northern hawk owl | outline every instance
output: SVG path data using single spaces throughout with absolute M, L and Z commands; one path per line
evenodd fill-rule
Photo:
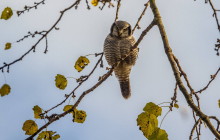
M 128 22 L 124 21 L 117 21 L 112 24 L 110 33 L 106 38 L 104 44 L 104 54 L 107 61 L 110 66 L 112 66 L 116 63 L 120 61 L 123 57 L 129 53 L 129 56 L 128 56 L 123 60 L 114 68 L 114 72 L 119 81 L 122 95 L 126 99 L 130 97 L 131 93 L 129 76 L 131 71 L 132 66 L 135 64 L 137 57 L 138 53 L 138 49 L 134 49 L 131 53 L 131 48 L 135 43 L 136 42 L 134 36 L 133 38 L 131 26 Z

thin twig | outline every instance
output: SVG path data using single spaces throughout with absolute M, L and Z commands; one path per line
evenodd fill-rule
M 165 115 L 161 121 L 160 125 L 160 129 L 161 127 L 163 122 L 166 117 L 170 112 L 172 110 L 169 110 Z
M 116 13 L 115 20 L 116 22 L 118 19 L 119 10 L 121 5 L 121 3 L 120 5 L 121 1 L 122 0 L 118 0 Z
M 32 6 L 26 6 L 25 4 L 24 10 L 18 11 L 17 12 L 18 17 L 19 16 L 25 12 L 27 11 L 28 12 L 32 9 L 37 9 L 37 7 L 41 4 L 45 4 L 45 0 L 43 0 L 39 2 L 34 2 L 34 5 Z
M 176 83 L 175 85 L 173 97 L 170 99 L 172 100 L 170 104 L 170 110 L 171 112 L 174 105 L 177 101 L 177 92 L 178 84 Z
M 218 74 L 220 70 L 220 67 L 219 67 L 215 74 L 210 76 L 211 78 L 211 79 L 206 86 L 198 91 L 194 92 L 197 93 L 201 93 L 208 88 L 210 84 L 214 81 Z
M 140 29 L 139 23 L 144 15 L 146 10 L 147 10 L 147 8 L 149 5 L 149 1 L 144 5 L 145 7 L 140 16 L 138 19 L 138 20 L 135 25 L 132 31 L 133 34 L 136 28 L 139 29 Z
M 192 129 L 190 134 L 189 139 L 192 140 L 193 134 L 195 130 L 196 129 L 198 124 L 200 123 L 201 119 L 200 117 L 195 123 Z
M 219 10 L 216 10 L 211 0 L 208 0 L 211 7 L 213 11 L 213 17 L 215 17 L 217 25 L 217 27 L 220 33 L 220 26 L 217 13 Z
M 209 116 L 210 119 L 212 119 L 216 120 L 217 124 L 217 126 L 216 130 L 219 131 L 220 124 L 220 120 L 215 116 Z
M 88 1 L 89 0 L 86 0 L 87 9 L 90 10 L 91 9 L 89 4 Z
M 4 71 L 3 69 L 7 67 L 7 72 L 9 72 L 9 70 L 10 66 L 20 61 L 22 61 L 23 58 L 32 51 L 35 51 L 35 49 L 40 42 L 54 29 L 55 29 L 57 25 L 61 20 L 66 11 L 67 11 L 78 5 L 81 0 L 76 0 L 74 3 L 62 11 L 61 10 L 60 15 L 57 20 L 52 26 L 49 30 L 45 31 L 45 35 L 44 33 L 41 38 L 25 53 L 22 56 L 10 63 L 6 63 L 5 61 L 2 67 L 0 67 L 0 71 L 1 69 L 3 73 Z
M 48 41 L 47 36 L 45 37 L 46 45 L 44 53 L 46 54 L 48 51 Z

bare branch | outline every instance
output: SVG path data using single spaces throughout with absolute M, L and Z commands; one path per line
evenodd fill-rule
M 145 7 L 140 16 L 138 19 L 138 20 L 135 25 L 132 31 L 133 34 L 136 28 L 139 29 L 140 29 L 139 23 L 143 16 L 144 16 L 145 12 L 146 11 L 148 6 L 149 6 L 149 0 L 145 5 Z
M 32 9 L 37 9 L 37 7 L 41 4 L 45 4 L 45 0 L 43 0 L 39 2 L 34 2 L 34 5 L 32 6 L 26 6 L 25 4 L 24 10 L 18 11 L 17 10 L 17 15 L 20 16 L 21 14 L 25 14 L 23 13 L 27 11 L 28 12 Z
M 172 98 L 170 99 L 172 100 L 170 104 L 170 108 L 169 106 L 171 112 L 172 110 L 172 109 L 175 103 L 177 103 L 177 92 L 178 84 L 176 82 L 174 90 L 174 94 Z
M 220 67 L 219 67 L 215 74 L 210 76 L 211 78 L 211 79 L 205 87 L 194 93 L 201 93 L 208 88 L 210 84 L 214 81 L 217 76 L 218 72 L 219 74 L 220 68 Z
M 119 20 L 118 19 L 118 15 L 121 4 L 120 5 L 121 1 L 122 0 L 118 0 L 117 8 L 116 13 L 115 21 Z
M 3 70 L 6 66 L 7 68 L 7 72 L 9 72 L 9 70 L 10 66 L 20 61 L 28 54 L 32 51 L 35 51 L 35 49 L 40 42 L 45 38 L 46 38 L 49 33 L 54 29 L 56 29 L 57 24 L 59 23 L 65 13 L 66 12 L 74 7 L 78 5 L 81 0 L 76 0 L 74 3 L 62 11 L 61 10 L 60 15 L 56 22 L 55 22 L 49 30 L 43 32 L 46 34 L 43 34 L 41 38 L 25 53 L 19 58 L 10 63 L 6 63 L 5 61 L 2 67 L 0 67 L 0 71 L 1 69 L 3 73 L 5 71 Z
M 194 131 L 196 130 L 197 126 L 201 121 L 201 118 L 199 118 L 195 123 L 191 131 L 189 138 L 191 140 L 193 140 L 193 137 L 192 139 Z M 197 137 L 198 139 L 200 138 L 198 137 Z
M 217 13 L 219 10 L 216 10 L 211 0 L 208 0 L 209 3 L 213 11 L 213 17 L 215 17 L 217 25 L 219 31 L 220 33 L 220 26 Z
M 206 124 L 211 131 L 216 137 L 216 138 L 220 139 L 220 135 L 218 131 L 216 131 L 216 130 L 210 121 L 209 117 L 205 114 L 197 107 L 193 101 L 192 97 L 191 97 L 183 83 L 181 79 L 180 73 L 179 71 L 173 55 L 172 50 L 170 47 L 164 26 L 159 12 L 155 2 L 155 0 L 150 0 L 150 5 L 156 21 L 157 25 L 159 29 L 164 46 L 165 52 L 167 56 L 171 66 L 177 83 L 180 89 L 180 90 L 183 94 L 189 106 L 196 112 L 197 116 L 199 116 Z

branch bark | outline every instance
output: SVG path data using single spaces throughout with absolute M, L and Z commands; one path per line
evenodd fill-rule
M 155 2 L 155 0 L 150 0 L 150 6 L 154 15 L 155 20 L 160 32 L 164 47 L 165 52 L 167 56 L 171 66 L 177 83 L 180 89 L 180 90 L 183 94 L 189 106 L 196 112 L 197 116 L 199 116 L 206 124 L 211 131 L 215 136 L 216 138 L 220 139 L 220 135 L 216 129 L 214 127 L 210 121 L 209 117 L 200 110 L 195 104 L 192 98 L 188 92 L 181 79 L 180 73 L 179 71 L 173 55 L 172 50 L 169 44 L 168 39 L 160 14 Z

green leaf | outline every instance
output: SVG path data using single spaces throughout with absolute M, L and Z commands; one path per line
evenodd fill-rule
M 10 7 L 6 7 L 2 12 L 1 19 L 3 19 L 8 20 L 13 14 L 13 12 L 11 8 Z
M 65 76 L 58 74 L 57 74 L 55 78 L 55 84 L 57 88 L 64 90 L 66 87 L 68 82 L 66 78 L 65 77 Z
M 87 116 L 85 111 L 81 110 L 74 109 L 76 110 L 74 110 L 73 119 L 74 117 L 73 121 L 79 123 L 83 123 L 86 119 Z
M 11 43 L 6 43 L 5 46 L 5 50 L 9 50 L 11 47 Z
M 65 112 L 69 110 L 74 106 L 72 105 L 66 105 L 65 107 L 64 105 L 63 111 Z M 72 113 L 74 112 L 69 112 Z
M 38 136 L 36 140 L 56 140 L 60 138 L 60 135 L 59 134 L 53 135 L 57 132 L 49 131 L 42 131 Z
M 25 135 L 26 134 L 27 135 L 31 135 L 35 133 L 38 129 L 38 125 L 34 122 L 36 121 L 30 120 L 28 120 L 24 122 L 23 127 L 22 126 L 23 131 L 26 131 Z
M 80 56 L 76 62 L 75 63 L 74 68 L 79 72 L 81 72 L 85 67 L 86 66 L 90 63 L 89 59 L 83 56 Z
M 149 140 L 168 140 L 168 135 L 165 130 L 159 128 L 158 127 L 148 139 Z
M 145 107 L 144 106 L 143 110 L 151 114 L 154 114 L 156 117 L 161 116 L 162 110 L 162 108 L 155 104 L 151 102 L 150 102 L 148 103 L 147 103 Z
M 137 124 L 140 128 L 140 129 L 143 133 L 146 138 L 150 138 L 149 137 L 155 130 L 158 126 L 158 122 L 157 117 L 153 114 L 148 113 L 150 112 L 144 112 L 139 115 L 138 116 L 137 120 Z
M 41 118 L 40 114 L 42 113 L 42 109 L 37 105 L 33 107 L 34 114 L 34 118 L 38 119 L 42 119 Z
M 8 95 L 10 93 L 11 89 L 11 88 L 8 84 L 4 84 L 0 89 L 0 95 L 3 96 Z
M 61 135 L 57 134 L 53 136 L 53 140 L 56 140 L 60 138 L 60 136 Z

